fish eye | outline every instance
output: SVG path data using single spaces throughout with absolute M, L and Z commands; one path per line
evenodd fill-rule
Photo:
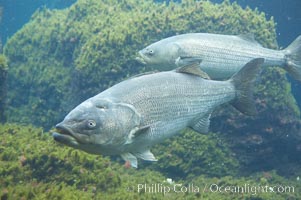
M 96 126 L 96 122 L 93 120 L 88 120 L 88 123 L 87 124 L 89 128 L 94 128 Z
M 152 49 L 148 49 L 147 52 L 148 55 L 153 55 L 154 54 L 154 50 Z
M 103 110 L 107 108 L 104 106 L 95 106 L 98 108 Z

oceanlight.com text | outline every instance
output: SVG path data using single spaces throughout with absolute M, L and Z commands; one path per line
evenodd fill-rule
M 215 183 L 202 185 L 190 184 L 186 185 L 174 183 L 172 184 L 161 183 L 157 183 L 151 184 L 142 183 L 135 186 L 129 187 L 128 186 L 127 190 L 132 192 L 145 193 L 161 193 L 164 195 L 168 193 L 217 193 L 240 194 L 247 194 L 256 195 L 260 193 L 295 193 L 295 186 L 273 185 L 253 185 L 247 184 L 239 185 L 220 185 Z

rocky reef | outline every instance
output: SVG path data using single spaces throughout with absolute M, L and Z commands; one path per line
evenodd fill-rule
M 5 59 L 2 63 L 8 63 L 7 107 L 0 108 L 1 114 L 5 112 L 8 122 L 28 125 L 5 124 L 0 126 L 1 143 L 0 158 L 1 189 L 0 193 L 1 199 L 73 199 L 79 196 L 85 199 L 201 199 L 296 199 L 300 198 L 300 192 L 262 192 L 255 195 L 251 193 L 229 193 L 211 192 L 207 189 L 199 192 L 171 192 L 167 194 L 137 191 L 137 184 L 163 184 L 167 186 L 177 183 L 188 186 L 191 182 L 203 189 L 206 184 L 235 185 L 292 185 L 297 190 L 301 183 L 295 178 L 301 173 L 299 155 L 301 150 L 299 110 L 297 106 L 284 70 L 276 67 L 265 68 L 256 83 L 255 99 L 259 114 L 254 117 L 245 117 L 229 106 L 225 106 L 214 113 L 210 129 L 212 133 L 202 135 L 189 130 L 153 148 L 153 152 L 159 159 L 157 163 L 142 162 L 137 170 L 125 168 L 120 159 L 91 155 L 56 144 L 46 131 L 58 122 L 77 104 L 124 79 L 136 74 L 154 69 L 137 63 L 134 59 L 138 50 L 153 42 L 172 35 L 190 32 L 204 32 L 230 34 L 253 33 L 258 41 L 266 47 L 277 48 L 274 18 L 267 19 L 264 13 L 239 6 L 226 0 L 220 4 L 215 4 L 205 1 L 184 0 L 180 3 L 155 3 L 151 1 L 126 0 L 79 0 L 69 8 L 62 10 L 50 10 L 43 8 L 36 12 L 27 24 L 8 40 L 4 48 Z M 172 178 L 176 182 L 170 183 L 166 178 Z

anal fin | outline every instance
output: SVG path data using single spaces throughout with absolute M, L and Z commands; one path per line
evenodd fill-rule
M 149 149 L 147 149 L 147 150 L 139 152 L 132 153 L 135 155 L 135 156 L 144 160 L 151 161 L 157 161 L 157 160 L 153 154 L 151 153 Z
M 199 133 L 208 133 L 210 124 L 210 120 L 211 114 L 212 113 L 207 114 L 201 118 L 196 121 L 196 123 L 189 127 L 191 128 L 195 131 Z

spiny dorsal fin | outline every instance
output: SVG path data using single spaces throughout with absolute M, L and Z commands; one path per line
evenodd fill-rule
M 194 64 L 187 65 L 176 69 L 176 72 L 180 73 L 184 73 L 198 76 L 205 79 L 210 79 L 210 78 L 207 73 L 206 73 L 200 69 L 200 63 L 192 63 Z
M 244 33 L 246 34 L 242 34 L 238 35 L 238 37 L 244 40 L 260 46 L 262 45 L 256 41 L 253 33 Z

